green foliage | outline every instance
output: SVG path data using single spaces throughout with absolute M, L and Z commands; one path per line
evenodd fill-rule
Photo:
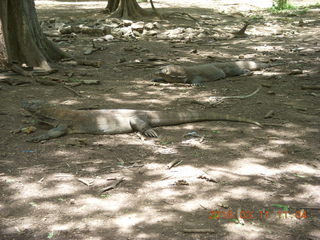
M 273 12 L 277 12 L 283 10 L 297 10 L 297 7 L 293 5 L 289 4 L 287 0 L 274 0 L 273 3 L 273 5 L 271 9 L 269 9 Z
M 147 0 L 137 0 L 138 3 L 145 2 L 149 1 Z

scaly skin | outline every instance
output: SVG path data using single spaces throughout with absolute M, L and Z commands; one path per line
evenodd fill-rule
M 249 119 L 221 114 L 217 114 L 213 112 L 185 111 L 178 111 L 174 112 L 166 111 L 151 111 L 124 109 L 90 110 L 73 110 L 63 107 L 50 104 L 36 100 L 24 101 L 21 106 L 26 110 L 30 112 L 41 121 L 55 127 L 44 134 L 30 139 L 30 141 L 35 142 L 59 137 L 63 135 L 74 133 L 101 134 L 117 134 L 138 131 L 149 137 L 158 137 L 157 133 L 151 128 L 153 127 L 175 125 L 192 122 L 209 121 L 229 121 L 250 123 L 262 127 L 260 123 Z
M 180 83 L 199 84 L 210 81 L 214 81 L 225 78 L 234 76 L 238 76 L 249 73 L 251 71 L 258 70 L 264 68 L 280 65 L 281 64 L 271 64 L 257 63 L 253 61 L 237 61 L 235 62 L 215 63 L 192 65 L 194 66 L 189 66 L 169 65 L 164 67 L 157 73 L 162 80 L 166 82 L 173 83 Z

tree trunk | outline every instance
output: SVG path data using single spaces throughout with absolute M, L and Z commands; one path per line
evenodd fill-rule
M 51 69 L 49 64 L 68 56 L 58 48 L 50 41 L 45 37 L 40 27 L 37 16 L 35 7 L 34 0 L 0 0 L 0 68 L 5 65 L 7 66 L 13 63 L 24 64 L 31 67 L 40 68 L 45 70 L 49 70 Z
M 111 13 L 115 11 L 118 7 L 120 2 L 120 0 L 109 0 L 106 8 L 105 9 L 107 13 Z
M 110 4 L 110 8 L 113 7 L 110 17 L 122 18 L 129 19 L 139 19 L 145 16 L 149 16 L 153 14 L 153 13 L 143 9 L 140 7 L 136 0 L 109 0 L 107 8 Z

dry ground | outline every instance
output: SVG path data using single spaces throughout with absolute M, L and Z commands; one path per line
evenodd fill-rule
M 207 14 L 217 21 L 211 27 L 220 30 L 239 29 L 245 15 L 263 16 L 265 20 L 248 28 L 248 38 L 215 41 L 210 39 L 196 43 L 149 40 L 125 41 L 106 43 L 107 49 L 86 56 L 90 59 L 104 61 L 101 68 L 64 66 L 54 77 L 63 79 L 71 71 L 78 79 L 97 79 L 101 81 L 100 85 L 74 87 L 83 97 L 74 96 L 72 92 L 60 86 L 45 86 L 32 81 L 28 84 L 13 86 L 0 82 L 1 107 L 0 112 L 0 184 L 1 188 L 0 213 L 0 239 L 93 239 L 289 239 L 320 239 L 320 198 L 319 103 L 320 93 L 316 90 L 302 90 L 301 85 L 319 85 L 320 35 L 319 9 L 297 14 L 272 15 L 260 10 L 235 14 L 228 7 L 223 14 L 216 9 L 226 6 L 220 3 L 214 8 L 195 8 L 191 5 L 184 9 L 196 17 Z M 41 99 L 75 108 L 127 108 L 161 110 L 204 110 L 243 116 L 274 125 L 263 129 L 242 123 L 220 122 L 191 123 L 184 125 L 158 128 L 159 139 L 141 139 L 136 133 L 111 136 L 71 135 L 37 144 L 25 142 L 28 136 L 23 134 L 13 134 L 12 131 L 29 125 L 20 107 L 21 99 Z M 134 67 L 118 63 L 119 59 L 125 57 L 127 62 L 146 57 L 147 53 L 167 59 L 171 62 L 203 62 L 215 60 L 236 60 L 240 58 L 267 61 L 277 59 L 286 64 L 255 73 L 251 76 L 234 77 L 196 87 L 168 84 L 152 84 L 150 80 L 157 68 Z M 37 4 L 40 21 L 54 17 L 62 19 L 76 18 L 93 19 L 106 17 L 97 11 L 105 4 L 79 4 L 71 6 L 65 3 L 51 5 Z M 242 100 L 227 100 L 215 107 L 196 104 L 193 100 L 209 96 L 237 95 L 251 92 L 260 85 L 264 86 L 256 96 Z M 82 55 L 83 48 L 90 45 L 90 37 L 81 35 L 71 44 L 61 43 L 60 47 L 76 55 Z M 186 18 L 160 22 L 168 27 L 195 26 L 194 21 Z M 242 210 L 243 221 L 235 216 L 231 219 L 221 215 L 219 219 L 211 213 L 215 210 L 236 212 Z M 215 233 L 184 233 L 182 229 L 213 229 Z M 121 178 L 125 180 L 114 189 L 103 193 L 99 191 Z M 175 159 L 183 162 L 168 170 L 167 165 Z M 201 137 L 185 137 L 184 134 L 196 131 Z M 289 75 L 294 68 L 304 70 L 301 74 Z M 290 206 L 287 216 L 277 212 L 286 210 L 282 205 Z M 294 214 L 301 208 L 307 209 L 306 215 Z M 275 112 L 271 118 L 263 118 L 270 110 Z M 168 1 L 160 1 L 164 4 L 160 10 L 166 11 Z M 42 133 L 44 129 L 38 128 L 35 134 Z M 17 79 L 28 80 L 32 79 L 13 76 Z M 129 48 L 139 50 L 125 51 Z

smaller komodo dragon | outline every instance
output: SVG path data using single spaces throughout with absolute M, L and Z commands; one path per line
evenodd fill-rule
M 159 70 L 157 74 L 160 78 L 153 80 L 156 81 L 164 81 L 170 83 L 187 83 L 196 85 L 205 82 L 214 81 L 225 78 L 229 77 L 238 76 L 250 73 L 250 71 L 281 65 L 282 63 L 275 64 L 259 63 L 252 61 L 237 61 L 233 62 L 222 62 L 203 64 L 194 65 L 190 66 L 170 65 L 164 67 Z
M 262 127 L 260 123 L 249 119 L 221 114 L 217 114 L 213 112 L 203 111 L 178 111 L 174 112 L 166 111 L 151 111 L 124 109 L 112 109 L 90 110 L 72 110 L 68 108 L 47 103 L 40 100 L 22 101 L 22 107 L 31 113 L 41 122 L 54 127 L 42 135 L 31 138 L 26 141 L 37 142 L 54 138 L 73 133 L 96 134 L 113 134 L 128 133 L 137 131 L 149 137 L 158 137 L 157 133 L 151 128 L 153 127 L 175 125 L 186 123 L 204 121 L 229 121 L 250 123 Z

